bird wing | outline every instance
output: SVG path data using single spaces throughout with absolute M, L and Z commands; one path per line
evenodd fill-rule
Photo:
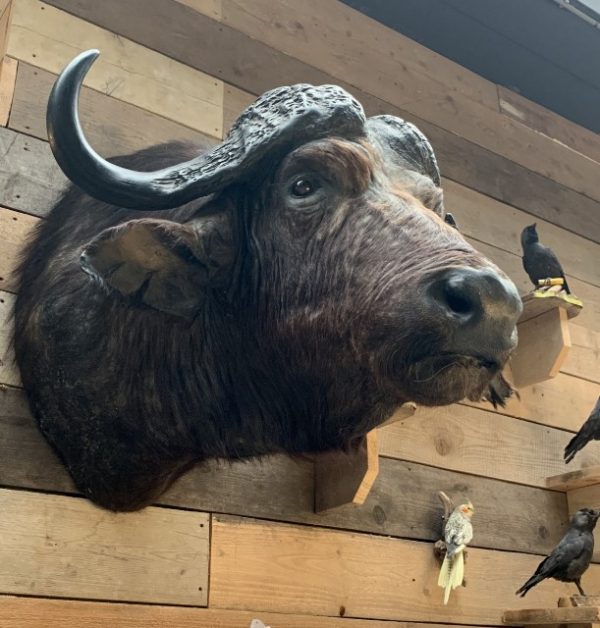
M 549 248 L 539 243 L 540 252 L 542 253 L 541 259 L 542 261 L 541 265 L 545 272 L 547 277 L 564 277 L 564 272 L 560 263 L 555 253 Z
M 567 463 L 573 459 L 576 453 L 584 447 L 590 440 L 600 440 L 600 396 L 588 418 L 582 426 L 579 431 L 567 445 L 564 452 L 564 458 Z
M 586 549 L 586 544 L 585 537 L 581 535 L 572 535 L 567 533 L 548 557 L 541 562 L 536 570 L 535 575 L 541 575 L 545 577 L 551 577 L 555 574 L 567 568 L 570 563 L 582 556 Z

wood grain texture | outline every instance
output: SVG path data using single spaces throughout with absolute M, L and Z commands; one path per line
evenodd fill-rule
M 536 222 L 541 241 L 555 252 L 568 275 L 596 286 L 600 286 L 600 264 L 595 263 L 600 257 L 600 245 L 543 220 L 536 220 L 529 214 L 448 179 L 443 179 L 444 200 L 446 209 L 454 215 L 461 231 L 465 235 L 490 244 L 521 257 L 522 253 L 520 238 L 521 232 L 526 226 Z M 527 279 L 525 272 L 521 266 L 519 275 Z
M 135 0 L 124 5 L 117 0 L 107 0 L 101 5 L 83 0 L 51 0 L 51 4 L 61 7 L 91 21 L 171 56 L 253 94 L 259 94 L 277 85 L 305 82 L 316 84 L 336 83 L 352 92 L 370 115 L 385 113 L 394 114 L 414 122 L 428 136 L 436 150 L 442 172 L 445 176 L 600 243 L 600 203 L 574 191 L 552 180 L 423 119 L 417 110 L 412 113 L 349 84 L 346 75 L 342 79 L 268 46 L 238 30 L 182 5 L 174 8 L 162 0 Z M 161 26 L 168 22 L 177 23 L 178 37 L 174 38 Z M 141 11 L 147 19 L 138 19 Z
M 8 51 L 11 56 L 57 74 L 77 53 L 90 48 L 98 48 L 102 54 L 86 77 L 85 84 L 104 93 L 175 121 L 212 136 L 220 137 L 222 133 L 223 107 L 223 83 L 182 63 L 127 40 L 78 18 L 36 0 L 15 0 Z M 162 23 L 160 27 L 169 32 L 168 24 Z M 138 21 L 143 16 L 143 12 L 137 16 Z
M 2 244 L 2 255 L 0 258 L 0 290 L 11 292 L 16 292 L 16 278 L 14 274 L 21 250 L 39 220 L 39 218 L 20 212 L 15 211 L 0 207 L 0 241 Z
M 586 379 L 595 382 L 600 382 L 600 333 L 586 328 L 575 323 L 571 322 L 569 326 L 572 344 L 572 348 L 562 368 L 563 372 L 577 377 Z
M 531 282 L 523 270 L 521 256 L 506 251 L 491 244 L 467 236 L 466 238 L 472 245 L 500 267 L 513 280 L 521 295 L 528 294 L 531 290 Z M 567 278 L 573 294 L 582 300 L 584 305 L 577 319 L 577 324 L 600 332 L 600 292 L 597 287 L 570 277 L 567 272 Z
M 13 99 L 18 63 L 15 59 L 5 56 L 0 65 L 0 126 L 7 126 Z
M 567 624 L 594 622 L 596 623 L 600 621 L 600 607 L 582 607 L 541 609 L 527 609 L 506 611 L 503 618 L 504 625 L 516 626 L 558 624 Z
M 555 307 L 551 310 L 518 324 L 519 343 L 511 359 L 510 366 L 514 385 L 518 388 L 530 386 L 535 383 L 553 378 L 557 376 L 571 348 L 571 342 L 566 309 L 559 307 Z
M 81 92 L 79 106 L 79 111 L 84 131 L 88 140 L 100 154 L 109 157 L 139 150 L 156 144 L 173 140 L 189 141 L 208 146 L 216 143 L 216 139 L 157 115 L 84 86 Z M 57 75 L 21 61 L 18 71 L 9 128 L 47 141 L 46 122 L 46 107 L 50 91 Z
M 558 142 L 544 136 L 522 124 L 469 100 L 448 93 L 443 97 L 423 100 L 413 107 L 409 104 L 403 107 L 421 118 L 448 130 L 480 146 L 515 162 L 528 169 L 593 199 L 600 200 L 600 193 L 594 183 L 598 176 L 600 164 Z
M 571 121 L 503 86 L 499 85 L 498 90 L 500 111 L 504 114 L 515 119 L 536 131 L 562 143 L 600 163 L 600 139 L 596 133 Z
M 582 488 L 600 484 L 600 466 L 589 466 L 585 468 L 573 470 L 560 474 L 548 477 L 546 481 L 546 486 L 551 489 L 563 491 L 569 491 Z
M 275 628 L 443 628 L 441 625 L 342 618 L 284 614 L 256 611 L 239 611 L 161 606 L 152 605 L 87 602 L 0 596 L 0 624 L 5 628 L 248 628 L 252 619 L 258 618 Z
M 114 514 L 94 507 L 85 499 L 0 489 L 0 589 L 3 593 L 169 603 L 205 606 L 207 600 L 209 517 L 202 513 L 152 507 L 138 513 Z
M 55 161 L 47 143 L 0 127 L 0 205 L 40 216 L 45 215 L 60 197 L 67 185 L 67 181 Z
M 515 482 L 533 486 L 546 487 L 546 477 L 566 471 L 566 467 L 563 461 L 563 451 L 572 434 L 526 421 L 518 421 L 491 412 L 465 406 L 449 406 L 445 408 L 419 408 L 413 418 L 384 428 L 380 432 L 380 454 L 442 468 Z M 581 453 L 579 462 L 584 466 L 592 464 L 600 454 L 600 443 L 592 443 Z
M 567 492 L 567 502 L 569 515 L 574 515 L 576 511 L 582 508 L 591 508 L 596 509 L 600 508 L 600 477 L 597 478 L 597 483 L 572 489 Z M 600 536 L 600 530 L 595 530 L 595 536 L 597 544 Z M 595 557 L 600 553 L 598 545 L 595 545 Z
M 398 620 L 499 625 L 506 608 L 524 609 L 534 605 L 542 608 L 555 606 L 557 596 L 572 592 L 569 586 L 549 580 L 531 592 L 527 599 L 515 598 L 515 589 L 532 573 L 539 562 L 539 557 L 522 554 L 470 549 L 466 569 L 467 588 L 457 588 L 446 607 L 442 602 L 442 591 L 437 585 L 439 565 L 433 554 L 432 544 L 281 524 L 274 524 L 214 515 L 211 547 L 210 606 L 214 608 L 260 609 L 334 616 L 343 605 L 346 617 L 367 617 Z M 592 589 L 600 584 L 600 566 L 592 565 L 584 577 L 584 585 Z
M 540 382 L 529 387 L 522 388 L 519 392 L 519 397 L 513 396 L 507 403 L 506 408 L 498 408 L 497 412 L 505 415 L 524 419 L 545 425 L 575 432 L 579 430 L 600 394 L 600 388 L 597 382 L 592 382 L 561 373 L 551 380 Z M 480 403 L 464 402 L 468 405 L 490 411 L 489 403 Z
M 225 463 L 211 462 L 195 468 L 180 478 L 160 499 L 161 504 L 182 508 L 258 517 L 312 525 L 356 530 L 391 536 L 433 541 L 439 538 L 441 530 L 441 509 L 435 494 L 442 489 L 457 499 L 469 497 L 477 506 L 478 533 L 473 543 L 476 547 L 495 548 L 544 554 L 551 550 L 563 534 L 567 524 L 565 494 L 449 471 L 442 474 L 435 468 L 388 458 L 380 458 L 380 473 L 363 507 L 348 506 L 323 514 L 314 514 L 314 465 L 308 460 L 295 460 L 285 456 L 274 456 L 245 463 Z M 76 493 L 68 473 L 39 431 L 30 413 L 24 393 L 16 389 L 0 390 L 0 485 L 65 493 Z M 519 517 L 515 518 L 505 507 L 506 503 L 520 503 Z M 539 512 L 545 513 L 543 522 L 539 520 Z
M 288 55 L 345 81 L 373 95 L 514 161 L 528 168 L 598 200 L 600 195 L 597 189 L 598 164 L 520 123 L 498 112 L 496 86 L 411 40 L 335 0 L 310 0 L 299 5 L 291 0 L 257 0 L 241 2 L 237 0 L 223 0 L 221 22 Z
M 12 11 L 13 7 L 12 0 L 3 0 L 0 4 L 0 63 L 4 58 L 8 46 L 12 17 Z
M 329 452 L 315 456 L 315 511 L 321 513 L 330 509 L 339 508 L 349 504 L 362 505 L 369 494 L 379 473 L 379 461 L 378 430 L 371 430 L 364 438 L 357 450 L 350 452 Z
M 344 4 L 335 0 L 309 0 L 300 5 L 288 0 L 254 0 L 250 1 L 222 0 L 222 22 L 289 55 L 330 73 L 395 104 L 416 102 L 428 96 L 450 92 L 463 94 L 493 110 L 497 110 L 497 97 L 495 85 L 474 73 Z
M 14 302 L 14 295 L 4 291 L 0 291 L 0 384 L 12 386 L 21 386 L 21 380 L 19 372 L 14 359 L 14 353 L 11 346 L 12 334 L 12 310 Z

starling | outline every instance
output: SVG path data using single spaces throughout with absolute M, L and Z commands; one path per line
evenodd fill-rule
M 576 435 L 571 440 L 566 447 L 564 453 L 565 462 L 568 463 L 573 459 L 577 452 L 581 450 L 590 440 L 600 440 L 600 397 L 599 397 L 591 413 Z
M 576 512 L 565 535 L 547 558 L 540 563 L 535 573 L 516 593 L 522 597 L 533 587 L 546 578 L 553 578 L 562 582 L 571 582 L 575 583 L 581 595 L 585 595 L 580 583 L 580 579 L 590 565 L 594 548 L 593 530 L 600 515 L 600 511 L 585 508 Z
M 536 289 L 540 286 L 537 281 L 550 278 L 562 278 L 564 282 L 563 287 L 567 294 L 571 294 L 565 277 L 564 272 L 558 259 L 554 252 L 549 248 L 541 244 L 536 229 L 535 223 L 524 228 L 521 234 L 521 241 L 523 252 L 522 262 L 525 270 Z
M 444 605 L 448 602 L 450 591 L 462 585 L 464 577 L 464 550 L 473 537 L 473 528 L 470 520 L 474 511 L 473 506 L 470 502 L 456 507 L 448 519 L 444 531 L 444 538 L 447 549 L 438 579 L 438 585 L 444 588 Z

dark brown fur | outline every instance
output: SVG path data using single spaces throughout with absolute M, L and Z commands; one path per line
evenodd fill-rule
M 133 510 L 153 501 L 176 475 L 196 461 L 216 457 L 236 459 L 276 452 L 301 453 L 343 448 L 389 417 L 396 407 L 407 399 L 438 406 L 466 397 L 480 399 L 501 364 L 485 365 L 473 355 L 446 355 L 447 328 L 432 312 L 423 295 L 428 282 L 447 267 L 496 268 L 441 219 L 441 191 L 425 176 L 387 164 L 365 141 L 321 140 L 302 147 L 252 180 L 178 209 L 148 214 L 107 206 L 72 187 L 38 228 L 23 256 L 15 315 L 15 349 L 24 384 L 40 428 L 62 457 L 80 490 L 96 503 L 114 510 Z M 192 157 L 196 147 L 172 144 L 113 160 L 135 170 L 152 170 Z M 289 184 L 301 176 L 320 180 L 322 195 L 308 203 L 288 195 Z M 115 261 L 128 247 L 149 240 L 147 251 L 132 264 Z M 139 269 L 155 263 L 164 254 L 164 265 L 139 278 Z M 79 255 L 86 252 L 89 275 L 81 271 Z M 186 311 L 173 313 L 185 297 Z M 99 234 L 133 219 L 137 222 Z

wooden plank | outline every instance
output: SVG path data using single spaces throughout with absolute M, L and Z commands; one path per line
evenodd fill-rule
M 566 598 L 559 598 L 559 607 L 569 607 L 592 606 L 600 606 L 600 595 L 593 595 L 585 596 L 577 595 L 573 595 Z
M 522 253 L 520 235 L 524 227 L 535 221 L 542 241 L 556 253 L 568 275 L 600 287 L 600 265 L 593 262 L 600 258 L 600 245 L 585 238 L 567 231 L 543 220 L 536 220 L 531 215 L 450 180 L 443 178 L 444 202 L 447 210 L 453 213 L 458 222 L 461 232 L 465 235 L 490 244 L 521 257 Z M 525 276 L 522 267 L 520 274 Z
M 215 144 L 216 140 L 204 134 L 84 86 L 81 93 L 79 109 L 83 127 L 87 138 L 97 151 L 106 156 L 125 154 L 156 144 L 173 140 L 190 141 L 207 146 Z M 9 125 L 14 130 L 46 140 L 47 136 L 45 119 L 48 96 L 57 75 L 21 62 L 18 69 L 14 98 Z
M 0 489 L 0 591 L 4 593 L 88 598 L 198 605 L 207 604 L 209 516 L 203 513 L 151 507 L 137 513 L 115 514 L 96 508 L 85 499 Z
M 441 509 L 435 495 L 441 489 L 458 500 L 469 498 L 476 504 L 478 527 L 473 546 L 546 554 L 557 544 L 567 526 L 565 495 L 561 493 L 448 471 L 442 474 L 435 468 L 388 458 L 380 458 L 380 474 L 362 508 L 349 506 L 318 515 L 314 513 L 314 470 L 311 461 L 294 459 L 281 455 L 244 463 L 222 464 L 213 461 L 197 467 L 179 479 L 159 501 L 162 505 L 281 520 L 297 523 L 370 532 L 385 535 L 431 541 L 438 540 L 441 532 Z M 42 436 L 31 416 L 23 390 L 8 389 L 0 393 L 0 483 L 6 486 L 74 494 L 75 488 L 63 465 Z M 519 517 L 513 517 L 505 503 L 519 503 Z M 539 521 L 539 512 L 544 512 L 544 522 Z
M 101 55 L 86 78 L 85 84 L 104 93 L 180 123 L 212 136 L 221 137 L 223 114 L 223 83 L 181 63 L 125 39 L 113 36 L 114 34 L 36 0 L 14 0 L 13 22 L 8 52 L 16 58 L 57 74 L 79 51 L 94 47 L 101 51 Z M 174 34 L 162 23 L 161 28 Z M 136 19 L 141 19 L 144 14 L 139 14 Z
M 567 502 L 569 515 L 572 516 L 578 510 L 582 508 L 587 508 L 600 509 L 600 479 L 598 483 L 573 489 L 567 492 Z M 595 554 L 596 559 L 600 552 L 600 548 L 596 545 Z M 600 535 L 600 530 L 595 531 L 596 536 Z
M 562 143 L 596 161 L 600 162 L 600 139 L 596 133 L 571 121 L 544 107 L 527 99 L 506 87 L 499 85 L 498 90 L 500 111 L 506 115 L 515 119 L 536 131 Z
M 181 4 L 185 5 L 195 10 L 216 20 L 220 21 L 222 16 L 221 0 L 176 0 Z
M 440 98 L 425 99 L 414 105 L 410 103 L 402 106 L 416 115 L 487 149 L 578 192 L 596 200 L 600 200 L 600 193 L 593 183 L 597 179 L 600 164 L 560 143 L 556 142 L 501 114 L 493 112 L 487 108 L 455 95 L 447 95 Z
M 600 333 L 588 329 L 572 322 L 570 322 L 570 329 L 572 348 L 562 368 L 563 372 L 577 377 L 586 379 L 595 382 L 600 382 Z
M 566 228 L 587 238 L 600 242 L 600 204 L 547 178 L 424 120 L 417 111 L 411 113 L 349 84 L 344 74 L 344 80 L 307 64 L 266 45 L 259 39 L 254 39 L 237 30 L 181 5 L 176 10 L 163 0 L 136 0 L 123 5 L 117 0 L 107 0 L 101 5 L 83 0 L 52 0 L 51 4 L 57 5 L 98 24 L 160 51 L 254 94 L 258 94 L 277 85 L 308 81 L 314 84 L 336 83 L 350 90 L 362 103 L 370 114 L 391 113 L 414 122 L 427 134 L 436 150 L 442 171 L 445 176 Z M 177 23 L 179 36 L 175 39 L 161 26 L 166 21 Z M 142 13 L 147 19 L 140 19 Z
M 59 198 L 67 185 L 67 181 L 56 163 L 46 142 L 19 134 L 11 130 L 0 127 L 0 153 L 3 157 L 0 161 L 0 205 L 40 216 L 45 215 Z
M 0 62 L 2 62 L 6 53 L 11 25 L 12 15 L 12 0 L 5 1 L 0 4 Z
M 524 419 L 545 425 L 575 432 L 580 428 L 600 394 L 600 388 L 597 383 L 584 380 L 561 373 L 552 380 L 537 383 L 530 387 L 522 388 L 519 392 L 519 397 L 513 396 L 507 403 L 506 408 L 498 408 L 497 412 L 505 415 Z M 485 403 L 464 402 L 471 406 L 490 411 L 490 405 Z
M 526 609 L 505 611 L 503 618 L 503 624 L 513 626 L 538 625 L 583 623 L 596 622 L 600 621 L 600 607 L 567 607 L 564 608 Z
M 563 145 L 553 141 L 498 112 L 496 86 L 488 82 L 475 79 L 476 90 L 467 89 L 473 80 L 472 74 L 460 66 L 437 55 L 336 0 L 311 0 L 301 6 L 291 0 L 240 2 L 236 0 L 223 0 L 221 23 L 263 42 L 275 49 L 355 86 L 360 89 L 508 158 L 528 168 L 598 200 L 600 196 L 596 185 L 598 164 Z M 436 80 L 428 77 L 427 55 L 433 55 L 431 65 L 435 67 Z M 76 2 L 81 0 L 59 0 L 62 6 Z M 151 40 L 145 40 L 147 45 L 157 45 Z
M 539 290 L 522 295 L 523 311 L 517 324 L 521 325 L 549 312 L 556 309 L 564 309 L 566 317 L 565 320 L 574 318 L 580 314 L 582 309 L 581 303 L 577 303 L 577 299 L 571 295 L 566 295 L 564 291 L 554 292 L 552 291 L 560 286 L 556 286 L 545 291 Z
M 350 504 L 363 505 L 379 473 L 379 459 L 377 430 L 371 430 L 362 441 L 357 450 L 350 452 L 330 452 L 318 455 L 315 460 L 315 512 L 322 512 Z
M 510 366 L 515 386 L 519 389 L 557 376 L 571 348 L 571 343 L 566 309 L 559 307 L 554 308 L 528 320 L 518 325 L 519 343 L 516 350 L 511 358 Z
M 21 250 L 39 221 L 39 218 L 23 213 L 0 207 L 0 241 L 2 244 L 3 254 L 0 258 L 0 289 L 5 291 L 12 292 L 16 292 L 16 278 L 13 274 L 16 268 Z
M 496 86 L 474 73 L 344 4 L 335 0 L 307 0 L 301 7 L 289 0 L 254 0 L 250 2 L 222 0 L 222 22 L 289 55 L 346 80 L 355 79 L 358 87 L 364 88 L 378 83 L 378 91 L 373 93 L 391 102 L 399 101 L 405 103 L 417 101 L 427 95 L 459 92 L 493 110 L 498 108 Z
M 600 466 L 592 466 L 575 470 L 553 476 L 547 478 L 546 483 L 547 487 L 554 490 L 567 491 L 600 484 Z
M 367 617 L 396 620 L 499 625 L 506 608 L 524 609 L 531 605 L 531 599 L 515 598 L 515 588 L 536 569 L 540 557 L 511 552 L 507 553 L 470 548 L 466 571 L 467 587 L 456 589 L 447 607 L 443 605 L 442 592 L 437 583 L 439 564 L 434 556 L 431 544 L 313 528 L 236 519 L 223 516 L 213 516 L 211 555 L 211 608 L 260 609 L 326 615 L 335 615 L 343 605 L 346 617 Z M 535 598 L 540 607 L 554 607 L 558 596 L 570 593 L 572 587 L 553 581 L 548 581 L 536 589 Z M 600 583 L 600 566 L 592 565 L 584 578 L 584 583 L 592 589 Z
M 531 282 L 523 270 L 521 257 L 505 251 L 487 243 L 469 237 L 465 238 L 478 250 L 504 270 L 514 282 L 521 294 L 529 294 L 531 287 Z M 597 287 L 566 275 L 574 295 L 583 301 L 584 306 L 577 318 L 577 324 L 600 332 L 600 292 Z
M 8 122 L 10 112 L 13 99 L 18 63 L 15 59 L 5 56 L 1 63 L 0 70 L 0 126 L 6 126 Z
M 440 625 L 331 617 L 319 617 L 255 611 L 241 611 L 149 605 L 90 602 L 0 596 L 0 624 L 5 628 L 210 628 L 247 628 L 255 617 L 276 628 L 444 628 Z
M 414 417 L 402 424 L 396 424 L 383 428 L 380 433 L 380 455 L 407 460 L 442 468 L 534 486 L 545 487 L 547 477 L 564 472 L 563 451 L 572 434 L 526 421 L 517 421 L 493 412 L 465 406 L 456 405 L 443 408 L 418 408 Z M 597 460 L 600 453 L 600 443 L 592 443 L 581 454 L 580 465 L 587 466 Z
M 231 85 L 225 83 L 224 102 L 224 114 L 223 127 L 224 135 L 228 131 L 241 112 L 256 100 L 256 96 Z
M 21 380 L 19 372 L 14 359 L 14 355 L 11 344 L 12 328 L 12 324 L 11 315 L 14 302 L 14 295 L 8 292 L 0 291 L 0 385 L 21 386 Z
M 342 78 L 350 67 L 355 74 L 362 69 L 386 82 L 388 92 L 404 100 L 414 100 L 426 94 L 441 94 L 448 90 L 462 92 L 497 110 L 497 94 L 495 85 L 453 62 L 355 11 L 342 3 L 329 1 L 322 3 L 312 0 L 299 9 L 284 2 L 273 3 L 254 0 L 252 3 L 221 2 L 221 15 L 216 23 L 242 32 L 248 37 L 265 43 L 293 58 L 298 58 L 317 67 L 324 62 L 320 57 L 324 54 L 331 58 L 330 63 Z M 165 46 L 172 46 L 178 53 L 169 52 L 176 58 L 189 63 L 189 57 L 200 53 L 201 41 L 195 50 L 185 51 L 184 41 L 166 42 L 166 37 L 152 23 L 160 25 L 167 18 L 184 38 L 202 23 L 202 17 L 213 17 L 200 6 L 195 6 L 196 11 L 183 10 L 189 7 L 174 7 L 160 1 L 130 0 L 120 15 L 121 22 L 114 31 L 160 51 Z M 87 5 L 85 0 L 50 0 L 50 4 L 72 12 L 112 30 L 114 19 L 109 14 L 115 6 L 111 3 L 103 12 Z M 378 53 L 378 64 L 368 66 L 371 56 L 367 51 Z M 391 53 L 385 56 L 380 54 L 382 47 L 386 47 Z M 307 25 L 309 15 L 315 15 Z M 323 19 L 334 24 L 322 24 Z M 238 62 L 244 64 L 238 52 Z

